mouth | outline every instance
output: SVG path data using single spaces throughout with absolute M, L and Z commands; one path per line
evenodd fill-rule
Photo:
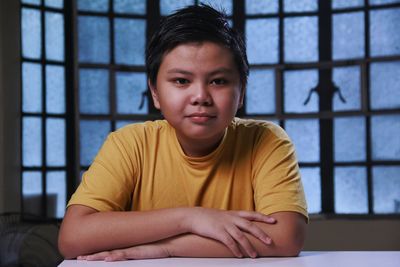
M 216 118 L 216 115 L 211 114 L 207 113 L 202 113 L 202 112 L 200 113 L 193 113 L 187 116 L 192 122 L 197 123 L 205 123 Z

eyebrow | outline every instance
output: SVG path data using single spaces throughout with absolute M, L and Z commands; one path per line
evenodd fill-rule
M 227 74 L 231 74 L 235 71 L 231 70 L 233 69 L 227 68 L 222 67 L 212 71 L 213 72 L 207 73 L 211 76 L 213 75 L 222 73 Z M 192 72 L 177 68 L 174 68 L 167 71 L 168 74 L 175 74 L 177 73 L 187 75 L 193 75 L 193 73 Z

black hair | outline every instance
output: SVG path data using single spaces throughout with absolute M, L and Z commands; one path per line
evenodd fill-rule
M 249 69 L 245 44 L 239 32 L 229 26 L 226 15 L 218 11 L 207 5 L 202 4 L 200 5 L 194 5 L 186 7 L 162 19 L 159 27 L 153 35 L 146 49 L 146 69 L 148 78 L 151 84 L 156 85 L 157 75 L 164 55 L 173 49 L 178 45 L 193 42 L 211 41 L 222 45 L 228 48 L 232 53 L 239 72 L 242 91 L 246 88 Z

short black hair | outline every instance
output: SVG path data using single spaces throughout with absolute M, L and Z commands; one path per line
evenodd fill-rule
M 178 45 L 193 42 L 211 41 L 222 45 L 228 48 L 232 53 L 240 75 L 240 82 L 243 91 L 246 88 L 249 71 L 249 67 L 247 57 L 245 44 L 240 33 L 231 27 L 229 25 L 226 15 L 218 11 L 207 5 L 202 4 L 188 6 L 162 19 L 159 27 L 153 35 L 146 49 L 146 69 L 148 78 L 151 84 L 155 85 L 160 65 L 165 54 L 173 49 Z

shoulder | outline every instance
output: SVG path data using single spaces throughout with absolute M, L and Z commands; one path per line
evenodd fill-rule
M 155 121 L 149 121 L 129 124 L 117 130 L 110 135 L 114 138 L 125 140 L 123 139 L 129 139 L 133 137 L 141 137 L 153 135 L 156 135 L 162 132 L 169 131 L 171 127 L 166 120 L 157 120 Z

